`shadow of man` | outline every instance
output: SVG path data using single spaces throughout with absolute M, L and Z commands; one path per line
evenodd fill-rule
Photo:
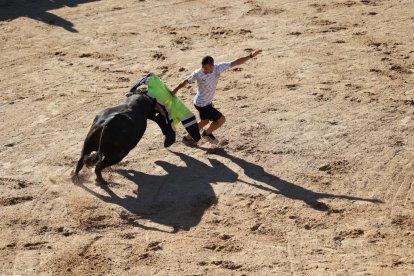
M 325 211 L 330 210 L 329 206 L 319 201 L 320 199 L 329 198 L 347 199 L 348 200 L 363 201 L 375 203 L 382 203 L 382 201 L 375 199 L 364 198 L 345 195 L 338 195 L 326 193 L 320 193 L 312 191 L 292 183 L 283 180 L 265 171 L 263 167 L 247 161 L 238 157 L 231 155 L 223 149 L 213 149 L 215 150 L 205 149 L 208 153 L 217 155 L 228 159 L 242 168 L 246 176 L 258 182 L 261 182 L 269 187 L 259 184 L 243 182 L 259 189 L 279 194 L 294 200 L 301 200 L 316 210 Z
M 56 1 L 48 0 L 41 1 L 9 0 L 0 0 L 0 21 L 11 20 L 21 17 L 27 17 L 36 20 L 41 21 L 47 24 L 61 27 L 70 32 L 78 32 L 74 27 L 73 23 L 47 11 L 65 7 L 75 7 L 81 4 L 89 2 L 98 1 L 100 0 L 54 0 Z
M 133 170 L 117 170 L 118 173 L 136 184 L 139 187 L 135 193 L 136 197 L 132 196 L 120 197 L 108 186 L 102 186 L 102 189 L 109 195 L 103 195 L 83 185 L 77 184 L 88 192 L 105 202 L 119 205 L 140 218 L 152 221 L 158 224 L 168 226 L 173 228 L 173 233 L 181 229 L 188 230 L 197 225 L 200 221 L 205 211 L 217 202 L 217 198 L 211 185 L 218 182 L 236 182 L 238 175 L 222 163 L 214 159 L 209 159 L 211 166 L 185 154 L 173 152 L 183 160 L 186 166 L 179 166 L 162 161 L 156 161 L 155 163 L 166 171 L 166 175 L 153 175 L 140 172 Z M 152 227 L 148 227 L 135 222 L 136 221 L 126 214 L 120 216 L 129 221 L 132 225 L 150 230 L 162 230 Z

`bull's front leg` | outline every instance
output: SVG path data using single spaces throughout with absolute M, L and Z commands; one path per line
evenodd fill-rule
M 82 154 L 81 157 L 77 163 L 77 164 L 74 174 L 76 176 L 78 176 L 79 173 L 82 168 L 83 168 L 84 164 L 84 159 Z
M 165 137 L 164 140 L 164 147 L 168 147 L 172 145 L 176 140 L 176 134 L 172 127 L 170 122 L 167 122 L 167 121 L 166 117 L 161 114 L 157 114 L 157 115 L 150 116 L 149 119 L 150 119 L 157 123 Z
M 96 180 L 99 185 L 105 185 L 109 184 L 103 179 L 102 172 L 103 168 L 99 163 L 95 168 Z
M 166 113 L 162 107 L 157 103 L 156 102 L 154 107 L 155 111 L 159 112 L 162 116 L 166 118 Z
M 83 160 L 83 156 L 82 155 L 76 166 L 76 168 L 73 175 L 71 177 L 72 181 L 74 184 L 78 184 L 80 183 L 80 179 L 79 175 L 78 175 L 84 164 Z

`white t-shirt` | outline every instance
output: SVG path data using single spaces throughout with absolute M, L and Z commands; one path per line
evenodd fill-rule
M 197 93 L 194 99 L 194 103 L 196 106 L 203 107 L 208 105 L 212 103 L 216 89 L 217 84 L 221 73 L 231 68 L 231 62 L 223 62 L 225 63 L 220 63 L 214 66 L 213 72 L 209 74 L 205 74 L 201 68 L 194 71 L 186 80 L 190 83 L 197 81 L 198 86 Z

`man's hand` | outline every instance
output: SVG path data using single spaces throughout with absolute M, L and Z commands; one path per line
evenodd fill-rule
M 253 58 L 262 53 L 262 50 L 257 50 L 252 53 L 251 54 L 252 58 Z
M 172 96 L 175 96 L 179 89 L 180 89 L 186 85 L 187 83 L 188 85 L 188 82 L 186 78 L 184 81 L 183 81 L 179 84 L 171 91 L 170 92 Z
M 262 53 L 262 50 L 256 50 L 248 55 L 237 59 L 231 62 L 231 67 L 238 66 L 243 64 L 252 58 L 253 58 L 258 55 Z
M 174 90 L 170 90 L 171 95 L 174 97 L 176 94 L 178 90 L 177 88 L 172 89 Z

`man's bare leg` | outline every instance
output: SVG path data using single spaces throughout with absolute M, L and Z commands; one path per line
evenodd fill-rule
M 209 128 L 206 130 L 206 134 L 210 134 L 217 129 L 222 126 L 225 122 L 226 121 L 225 116 L 221 116 L 223 117 L 220 117 L 220 119 L 210 124 Z

